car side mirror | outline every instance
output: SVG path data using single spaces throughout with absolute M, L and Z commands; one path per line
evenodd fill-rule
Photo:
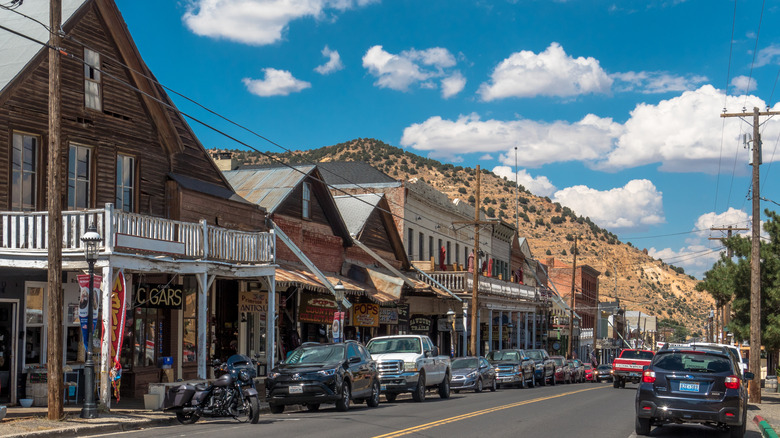
M 349 361 L 350 364 L 353 364 L 361 362 L 361 358 L 359 357 L 350 357 L 348 361 Z
M 432 353 L 432 356 L 439 356 L 439 351 L 438 347 L 433 347 Z
M 427 357 L 431 357 L 432 355 L 432 354 L 431 350 L 426 350 L 424 351 L 424 355 L 427 359 Z
M 754 378 L 754 373 L 750 372 L 745 372 L 743 377 L 744 377 L 745 380 L 753 380 Z

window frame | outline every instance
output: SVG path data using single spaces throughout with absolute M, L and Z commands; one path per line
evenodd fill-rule
M 116 187 L 115 206 L 117 209 L 132 213 L 136 212 L 137 201 L 136 203 L 138 165 L 136 157 L 132 155 L 117 153 L 116 167 L 115 171 L 116 175 Z M 127 173 L 125 163 L 127 161 L 131 161 L 129 193 L 130 204 L 129 209 L 125 209 L 125 192 L 128 188 L 125 183 Z M 120 165 L 122 169 L 122 181 L 120 181 Z
M 86 209 L 90 208 L 92 204 L 93 182 L 93 172 L 94 148 L 77 142 L 72 142 L 69 144 L 68 165 L 68 196 L 67 205 L 68 209 Z M 87 165 L 88 174 L 85 180 L 76 175 L 76 169 L 73 169 L 74 162 L 72 155 L 75 149 L 76 153 L 80 150 L 84 150 L 88 152 Z M 79 199 L 75 197 L 78 195 L 77 183 L 86 182 L 87 190 L 85 204 L 83 207 L 79 206 Z M 71 201 L 71 190 L 74 190 L 73 197 L 73 204 Z M 74 159 L 78 161 L 78 156 Z M 78 162 L 76 161 L 76 168 Z
M 311 220 L 311 184 L 308 182 L 303 182 L 302 189 L 302 194 L 301 198 L 302 202 L 302 219 L 307 220 Z
M 22 368 L 24 369 L 31 365 L 35 365 L 39 366 L 46 362 L 48 341 L 47 336 L 48 331 L 47 304 L 47 283 L 43 282 L 25 282 L 24 289 L 24 312 L 23 323 L 24 341 L 24 351 L 22 355 Z M 41 323 L 29 323 L 27 314 L 29 301 L 28 294 L 30 289 L 41 289 L 42 300 L 41 319 Z M 38 362 L 28 362 L 26 348 L 28 337 L 30 333 L 29 328 L 41 328 L 39 344 L 40 348 Z
M 40 170 L 42 149 L 41 145 L 42 139 L 40 135 L 27 132 L 12 130 L 11 143 L 10 172 L 11 178 L 9 182 L 9 206 L 11 211 L 36 211 L 39 205 L 40 181 L 41 174 Z M 24 144 L 25 138 L 31 138 L 35 140 L 33 170 L 29 172 L 24 170 Z M 33 205 L 28 210 L 24 205 L 24 174 L 32 174 L 30 180 L 32 183 L 32 201 Z M 21 183 L 18 188 L 21 191 L 19 203 L 20 208 L 17 209 L 14 203 L 14 195 L 17 188 L 14 183 L 15 179 L 15 174 L 21 172 Z M 15 159 L 14 155 L 17 137 L 21 139 L 21 163 L 19 163 L 19 170 L 15 170 Z
M 84 105 L 86 109 L 98 111 L 103 111 L 102 100 L 102 89 L 100 53 L 84 47 Z

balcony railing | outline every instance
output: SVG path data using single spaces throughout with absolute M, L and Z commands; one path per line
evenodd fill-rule
M 479 292 L 488 294 L 532 301 L 541 301 L 543 298 L 535 287 L 505 281 L 490 277 L 480 276 L 478 288 Z M 461 272 L 432 272 L 426 273 L 432 278 L 452 292 L 471 292 L 473 287 L 473 274 L 465 271 Z M 423 275 L 418 274 L 418 279 L 434 286 L 435 284 Z
M 93 222 L 103 238 L 101 251 L 111 253 L 116 252 L 127 253 L 134 250 L 115 247 L 116 235 L 173 243 L 182 249 L 178 256 L 184 258 L 223 261 L 238 263 L 274 263 L 274 234 L 267 232 L 245 232 L 210 226 L 204 220 L 198 223 L 184 222 L 114 210 L 112 204 L 107 204 L 104 209 L 69 211 L 62 211 L 62 249 L 64 254 L 83 250 L 84 246 L 81 237 Z M 0 212 L 0 221 L 3 252 L 21 250 L 28 254 L 45 254 L 48 250 L 48 233 L 49 217 L 47 212 Z

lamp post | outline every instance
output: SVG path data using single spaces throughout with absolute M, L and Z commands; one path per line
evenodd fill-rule
M 451 356 L 454 357 L 455 347 L 456 343 L 455 338 L 456 340 L 455 319 L 455 311 L 450 308 L 446 314 L 448 322 L 451 328 L 451 337 L 450 342 L 451 352 Z
M 85 257 L 89 267 L 89 281 L 88 296 L 87 319 L 87 341 L 86 358 L 84 367 L 85 381 L 85 402 L 80 414 L 80 418 L 96 418 L 98 414 L 95 401 L 95 375 L 92 351 L 92 332 L 94 320 L 93 314 L 94 310 L 93 305 L 94 265 L 97 260 L 99 251 L 99 243 L 103 240 L 93 223 L 88 227 L 87 232 L 80 238 L 85 245 Z
M 345 295 L 345 288 L 340 279 L 334 287 L 334 295 L 337 303 L 339 324 L 339 342 L 344 343 L 344 329 L 343 324 L 342 303 L 344 299 Z

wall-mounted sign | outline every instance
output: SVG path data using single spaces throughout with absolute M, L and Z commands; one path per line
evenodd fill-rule
M 398 316 L 398 328 L 401 333 L 407 332 L 409 329 L 409 304 L 400 304 L 397 306 Z
M 432 322 L 431 318 L 429 316 L 421 315 L 412 315 L 409 320 L 410 331 L 413 333 L 425 334 L 429 334 L 431 330 Z
M 357 327 L 379 327 L 379 305 L 372 303 L 355 303 L 351 308 L 353 320 L 353 325 Z
M 380 307 L 379 312 L 379 324 L 392 324 L 394 325 L 399 323 L 399 313 L 397 308 Z
M 439 318 L 437 321 L 437 330 L 440 332 L 452 332 L 452 323 L 449 323 L 446 318 Z M 455 329 L 458 333 L 463 331 L 463 318 L 454 318 Z
M 148 308 L 176 309 L 178 310 L 182 308 L 184 292 L 181 285 L 155 285 L 141 284 L 136 287 L 136 292 L 134 298 L 135 307 Z
M 322 324 L 332 324 L 334 315 L 338 307 L 332 297 L 333 296 L 318 295 L 306 293 L 302 293 L 300 298 L 299 321 L 304 322 Z
M 239 292 L 239 312 L 255 312 L 266 313 L 268 309 L 268 294 L 265 292 L 249 291 Z

